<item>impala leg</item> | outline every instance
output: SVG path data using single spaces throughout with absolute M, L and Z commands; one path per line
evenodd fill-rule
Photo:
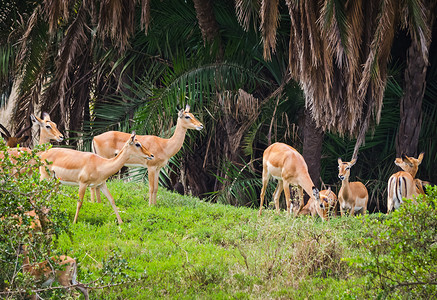
M 262 181 L 262 187 L 260 195 L 260 203 L 259 216 L 261 215 L 263 207 L 264 199 L 266 191 L 267 186 L 269 181 L 269 178 L 268 173 L 266 168 L 263 168 Z
M 159 175 L 160 169 L 156 168 L 149 168 L 148 172 L 149 184 L 149 205 L 156 205 L 157 189 L 158 191 Z
M 290 184 L 288 181 L 284 180 L 283 181 L 283 188 L 286 202 L 287 208 L 287 213 L 286 211 L 287 216 L 289 215 L 290 211 L 291 200 L 290 193 Z M 279 211 L 279 198 L 278 200 L 277 211 Z
M 92 187 L 91 189 L 90 187 L 91 202 L 93 202 L 98 201 L 96 202 L 101 203 L 100 189 L 97 187 Z
M 280 196 L 284 188 L 283 182 L 282 180 L 278 180 L 278 183 L 274 193 L 274 197 L 275 207 L 278 214 L 280 210 L 279 207 Z M 289 207 L 286 208 L 289 209 Z
M 109 201 L 110 202 L 112 206 L 116 216 L 119 224 L 122 224 L 123 222 L 119 215 L 119 213 L 117 207 L 116 207 L 114 199 L 110 193 L 108 188 L 107 187 L 106 182 L 104 182 L 99 188 Z
M 77 221 L 78 215 L 82 205 L 83 201 L 83 200 L 87 186 L 87 185 L 83 183 L 79 183 L 79 199 L 77 203 L 77 206 L 75 215 L 73 223 L 76 223 Z
M 299 209 L 297 213 L 298 213 L 303 209 L 304 205 L 303 188 L 301 186 L 297 186 L 298 195 L 299 199 Z

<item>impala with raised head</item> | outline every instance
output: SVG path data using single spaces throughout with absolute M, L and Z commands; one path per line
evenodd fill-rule
M 49 114 L 44 112 L 42 115 L 43 119 L 42 119 L 32 114 L 30 117 L 33 124 L 39 125 L 40 131 L 39 145 L 43 144 L 48 143 L 53 140 L 59 142 L 63 141 L 63 136 L 57 128 L 57 124 L 51 121 Z M 8 149 L 7 151 L 10 157 L 12 162 L 14 163 L 16 162 L 15 158 L 19 157 L 23 152 L 31 153 L 31 149 L 27 147 L 21 147 L 17 148 Z M 4 159 L 4 153 L 0 152 L 0 159 Z M 30 161 L 29 164 L 33 164 L 35 162 Z M 19 172 L 24 172 L 24 169 Z
M 148 167 L 149 191 L 149 205 L 155 205 L 158 187 L 159 173 L 162 167 L 166 165 L 169 159 L 177 153 L 181 149 L 188 129 L 202 130 L 203 126 L 190 111 L 190 107 L 188 104 L 184 110 L 180 110 L 178 114 L 178 118 L 175 130 L 173 135 L 170 139 L 166 139 L 151 135 L 136 136 L 138 140 L 155 155 L 154 160 L 146 160 L 139 157 L 132 157 L 126 161 L 125 166 L 130 167 Z M 93 140 L 93 151 L 100 156 L 108 158 L 114 157 L 120 150 L 128 135 L 127 133 L 116 131 L 110 131 L 97 136 Z M 97 201 L 100 201 L 100 194 L 97 188 Z M 92 188 L 91 195 L 93 201 L 94 198 L 94 192 Z
M 42 115 L 42 119 L 32 114 L 31 116 L 30 116 L 33 123 L 39 125 L 40 129 L 39 145 L 40 144 L 49 143 L 53 140 L 58 142 L 62 142 L 64 138 L 60 131 L 59 131 L 55 122 L 51 121 L 49 114 L 43 111 Z
M 2 130 L 1 135 L 4 139 L 6 142 L 6 146 L 7 146 L 11 148 L 17 147 L 18 144 L 21 144 L 27 140 L 30 136 L 28 135 L 23 136 L 24 132 L 25 132 L 30 129 L 31 129 L 32 125 L 31 123 L 29 126 L 23 128 L 13 136 L 12 136 L 6 128 L 1 124 L 0 123 L 0 127 Z
M 316 211 L 323 219 L 323 215 L 320 206 L 321 204 L 318 190 L 314 185 L 309 175 L 307 165 L 304 159 L 300 153 L 292 147 L 283 143 L 274 143 L 265 150 L 263 156 L 263 160 L 262 187 L 260 197 L 260 204 L 259 215 L 261 215 L 267 186 L 271 176 L 279 181 L 274 193 L 274 198 L 276 210 L 279 213 L 279 199 L 284 190 L 288 215 L 292 210 L 295 216 L 303 209 L 303 193 L 302 188 L 310 197 L 310 201 L 314 202 Z M 299 199 L 298 203 L 292 203 L 290 195 L 290 185 L 298 187 Z
M 41 154 L 41 160 L 52 163 L 40 168 L 42 178 L 50 177 L 45 168 L 49 169 L 55 178 L 57 178 L 62 184 L 71 185 L 79 185 L 79 198 L 77 205 L 76 213 L 73 222 L 76 223 L 87 186 L 99 188 L 111 203 L 119 224 L 123 223 L 122 222 L 113 198 L 108 189 L 105 181 L 112 175 L 119 171 L 128 160 L 149 160 L 153 158 L 152 153 L 143 145 L 137 139 L 134 131 L 131 135 L 126 138 L 124 145 L 115 157 L 109 158 L 105 158 L 93 153 L 87 152 L 82 152 L 70 149 L 60 148 L 52 148 L 46 151 Z
M 422 181 L 419 179 L 415 179 L 418 169 L 418 167 L 421 163 L 423 159 L 424 153 L 422 152 L 417 159 L 413 157 L 409 157 L 403 154 L 400 158 L 396 158 L 394 162 L 399 167 L 403 170 L 396 173 L 391 176 L 388 181 L 388 185 L 387 189 L 388 193 L 387 204 L 387 213 L 391 212 L 394 209 L 398 209 L 402 203 L 402 198 L 406 198 L 411 199 L 414 195 L 425 194 L 422 185 Z
M 356 158 L 349 162 L 344 162 L 338 157 L 338 167 L 339 171 L 338 176 L 342 183 L 338 196 L 338 200 L 340 205 L 340 212 L 342 217 L 346 211 L 350 211 L 349 212 L 352 217 L 356 212 L 363 214 L 365 214 L 367 210 L 368 197 L 368 193 L 367 189 L 363 183 L 357 181 L 355 182 L 349 182 L 350 173 L 350 169 L 356 162 Z

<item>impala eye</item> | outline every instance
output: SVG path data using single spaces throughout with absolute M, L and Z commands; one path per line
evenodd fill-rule
M 46 125 L 47 130 L 48 129 L 51 129 L 51 126 L 50 125 Z
M 137 146 L 135 147 L 141 147 L 141 144 L 139 143 L 134 144 Z
M 185 116 L 185 119 L 190 119 L 192 117 L 188 116 Z

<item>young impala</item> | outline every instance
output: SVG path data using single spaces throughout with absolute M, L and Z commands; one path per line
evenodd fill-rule
M 106 185 L 106 180 L 112 175 L 119 171 L 128 160 L 151 160 L 153 156 L 137 139 L 134 131 L 126 140 L 124 145 L 115 157 L 109 158 L 105 158 L 93 153 L 87 152 L 82 152 L 70 149 L 62 148 L 52 148 L 46 151 L 41 154 L 41 159 L 52 163 L 40 168 L 41 174 L 41 178 L 48 178 L 49 176 L 45 169 L 46 166 L 52 173 L 62 184 L 73 185 L 79 185 L 79 200 L 77 203 L 76 213 L 73 222 L 76 223 L 87 186 L 99 188 L 107 198 L 111 204 L 120 225 L 122 222 L 113 198 Z
M 331 188 L 319 191 L 321 205 L 320 205 L 323 217 L 326 221 L 332 215 L 336 216 L 337 197 L 335 193 L 331 191 Z M 314 217 L 317 213 L 317 204 L 314 200 L 310 199 L 303 209 L 300 211 L 299 215 L 305 215 L 310 214 Z
M 395 164 L 403 169 L 403 171 L 400 171 L 394 174 L 389 178 L 388 183 L 387 213 L 391 212 L 394 209 L 398 209 L 402 202 L 402 198 L 406 198 L 411 199 L 415 195 L 423 194 L 424 193 L 421 180 L 415 179 L 418 169 L 418 167 L 421 163 L 423 159 L 424 153 L 422 152 L 417 159 L 403 155 L 399 158 L 395 158 Z
M 360 214 L 365 214 L 367 210 L 368 196 L 368 192 L 366 187 L 360 182 L 349 182 L 350 169 L 356 162 L 356 158 L 349 162 L 344 162 L 338 157 L 338 165 L 339 171 L 338 176 L 342 183 L 338 196 L 340 207 L 341 216 L 343 216 L 345 211 L 350 211 L 350 215 L 353 216 L 356 210 Z
M 179 111 L 177 123 L 175 131 L 173 135 L 170 139 L 166 139 L 151 135 L 137 136 L 138 140 L 156 156 L 153 160 L 147 160 L 137 157 L 132 157 L 126 161 L 125 166 L 131 167 L 142 166 L 148 168 L 149 190 L 149 205 L 155 205 L 158 187 L 159 171 L 167 164 L 168 160 L 180 150 L 183 144 L 187 129 L 203 130 L 203 125 L 189 112 L 190 108 L 188 104 L 185 109 Z M 114 157 L 120 150 L 128 135 L 127 133 L 115 131 L 110 131 L 97 136 L 93 140 L 93 151 L 100 156 L 108 158 Z M 100 194 L 97 188 L 97 201 L 100 201 Z M 92 201 L 94 197 L 94 192 L 92 188 L 91 193 Z
M 302 188 L 310 197 L 310 201 L 314 202 L 316 211 L 323 219 L 323 216 L 320 205 L 319 191 L 314 185 L 309 175 L 307 165 L 302 155 L 290 146 L 283 143 L 274 143 L 265 150 L 263 156 L 263 165 L 262 182 L 263 184 L 260 196 L 260 204 L 259 215 L 261 215 L 267 186 L 271 176 L 279 181 L 274 194 L 274 198 L 276 210 L 279 213 L 279 201 L 282 191 L 284 191 L 287 207 L 287 215 L 293 210 L 295 217 L 303 209 L 303 193 Z M 300 204 L 292 204 L 290 194 L 290 185 L 298 186 Z

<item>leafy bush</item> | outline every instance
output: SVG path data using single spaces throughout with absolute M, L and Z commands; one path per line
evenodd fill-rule
M 387 218 L 378 219 L 374 218 L 367 218 L 368 226 L 367 236 L 362 240 L 362 245 L 368 249 L 370 256 L 353 259 L 354 263 L 369 274 L 371 289 L 377 288 L 378 297 L 422 298 L 426 299 L 433 298 L 437 293 L 437 187 L 429 187 L 427 189 L 427 195 L 421 195 L 415 200 L 405 200 L 404 204 Z
M 22 298 L 36 286 L 35 280 L 23 272 L 23 263 L 24 255 L 22 255 L 24 248 L 28 253 L 30 262 L 40 262 L 48 259 L 53 253 L 55 237 L 62 232 L 68 232 L 69 224 L 64 213 L 56 209 L 60 194 L 59 184 L 55 181 L 41 181 L 38 169 L 42 164 L 37 153 L 46 149 L 42 146 L 38 146 L 30 153 L 23 151 L 18 155 L 14 153 L 9 153 L 2 139 L 0 139 L 0 153 L 5 156 L 1 159 L 0 170 L 0 288 L 1 297 L 17 297 L 18 292 Z M 41 223 L 41 228 L 35 228 L 35 218 Z M 36 214 L 29 215 L 28 211 L 32 211 Z

